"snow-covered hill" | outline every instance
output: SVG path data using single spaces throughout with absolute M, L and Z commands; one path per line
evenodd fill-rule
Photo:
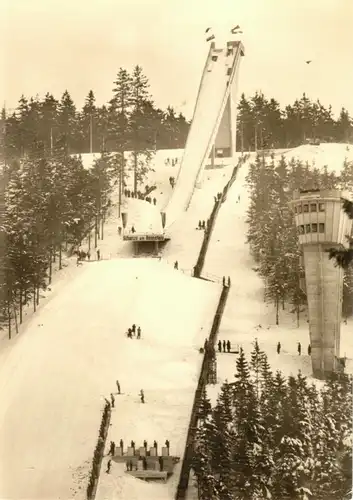
M 117 228 L 119 221 L 116 207 L 106 225 L 104 240 L 99 241 L 99 247 L 107 261 L 87 263 L 64 274 L 58 288 L 54 277 L 52 295 L 27 322 L 20 337 L 0 345 L 0 497 L 13 499 L 84 498 L 84 482 L 96 441 L 103 398 L 115 391 L 115 380 L 119 379 L 124 394 L 117 397 L 108 440 L 163 441 L 168 437 L 173 452 L 182 455 L 200 358 L 198 351 L 209 331 L 219 292 L 219 286 L 192 278 L 171 268 L 174 260 L 179 260 L 179 269 L 193 267 L 203 233 L 195 229 L 199 220 L 208 219 L 214 195 L 222 189 L 229 177 L 231 169 L 225 167 L 205 172 L 203 186 L 196 191 L 190 207 L 177 224 L 173 236 L 165 251 L 168 261 L 131 259 L 131 245 L 118 237 Z M 233 284 L 218 338 L 242 345 L 247 353 L 256 336 L 274 368 L 287 374 L 299 370 L 310 376 L 310 360 L 306 353 L 308 334 L 305 317 L 299 330 L 292 315 L 287 312 L 281 314 L 280 325 L 276 328 L 274 310 L 263 303 L 263 285 L 252 269 L 253 265 L 245 240 L 246 226 L 244 217 L 248 201 L 245 185 L 246 168 L 245 164 L 220 211 L 205 264 L 206 274 L 231 276 Z M 124 475 L 122 466 L 113 464 L 111 475 L 102 473 L 96 499 L 167 500 L 173 498 L 179 468 L 173 479 L 164 485 L 152 485 Z M 350 151 L 345 144 L 324 144 L 320 146 L 303 146 L 276 154 L 277 159 L 281 154 L 338 170 Z M 165 158 L 181 158 L 182 150 L 157 152 L 147 183 L 156 183 L 157 211 L 170 195 L 169 176 L 177 177 L 178 166 L 165 165 Z M 218 358 L 219 382 L 233 377 L 236 355 L 220 354 Z M 352 321 L 342 327 L 342 353 L 353 359 L 353 347 L 350 334 L 353 325 Z M 134 322 L 142 325 L 142 341 L 126 339 L 125 331 Z M 127 211 L 144 210 L 146 201 L 126 199 Z M 145 389 L 146 405 L 139 405 L 138 393 L 141 388 Z M 81 155 L 87 169 L 92 163 L 93 155 Z M 303 355 L 299 357 L 296 352 L 296 341 L 302 341 Z M 283 345 L 282 352 L 278 356 L 274 348 L 279 339 Z

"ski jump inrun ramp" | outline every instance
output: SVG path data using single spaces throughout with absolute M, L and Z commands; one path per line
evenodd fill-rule
M 211 43 L 202 75 L 192 120 L 181 164 L 172 195 L 161 212 L 160 227 L 158 231 L 154 224 L 153 230 L 146 220 L 141 228 L 140 222 L 129 221 L 129 229 L 126 225 L 128 213 L 125 218 L 124 231 L 124 239 L 139 241 L 153 241 L 167 239 L 166 233 L 170 234 L 171 227 L 174 223 L 189 206 L 195 189 L 200 185 L 203 171 L 209 159 L 211 152 L 219 148 L 226 152 L 226 156 L 233 160 L 236 150 L 236 96 L 239 66 L 241 58 L 244 54 L 244 47 L 240 41 L 229 41 L 224 48 L 216 48 L 215 42 Z M 135 232 L 131 233 L 131 224 L 134 225 Z

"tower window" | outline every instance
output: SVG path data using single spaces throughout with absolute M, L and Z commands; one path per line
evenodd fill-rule
M 311 232 L 310 224 L 306 224 L 305 227 L 305 233 L 307 234 Z
M 319 223 L 319 231 L 320 233 L 324 233 L 325 231 L 325 224 L 323 223 Z
M 304 234 L 304 225 L 300 225 L 299 228 L 299 234 L 302 234 L 300 235 Z
M 212 56 L 212 61 L 216 62 L 218 58 L 218 56 Z
M 309 206 L 308 204 L 304 204 L 303 207 L 303 211 L 304 213 L 308 213 L 309 211 Z
M 318 230 L 317 223 L 313 223 L 312 226 L 312 231 L 313 233 L 317 233 Z
M 323 203 L 319 203 L 319 210 L 320 212 L 324 212 L 325 210 L 325 204 Z
M 310 203 L 310 212 L 317 212 L 317 205 L 316 203 L 312 203 L 311 205 Z

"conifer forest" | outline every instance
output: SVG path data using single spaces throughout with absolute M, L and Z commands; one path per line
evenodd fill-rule
M 303 499 L 328 500 L 350 498 L 346 493 L 350 491 L 352 479 L 352 462 L 350 441 L 351 431 L 352 383 L 346 376 L 328 381 L 319 389 L 299 373 L 286 379 L 282 375 L 280 371 L 273 373 L 264 353 L 256 340 L 248 360 L 241 349 L 236 362 L 234 380 L 224 383 L 219 394 L 216 405 L 212 408 L 210 401 L 204 391 L 199 411 L 199 419 L 193 465 L 200 500 L 266 500 Z

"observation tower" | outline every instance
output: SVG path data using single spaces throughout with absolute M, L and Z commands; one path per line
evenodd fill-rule
M 334 259 L 330 260 L 328 250 L 332 248 L 347 248 L 349 244 L 347 238 L 352 232 L 352 222 L 342 209 L 343 199 L 350 199 L 350 195 L 342 191 L 334 190 L 295 190 L 290 205 L 294 212 L 295 221 L 298 231 L 300 244 L 302 248 L 305 273 L 306 292 L 308 303 L 312 366 L 314 377 L 324 379 L 331 373 L 342 369 L 340 358 L 340 327 L 342 316 L 343 277 L 344 270 L 335 264 Z

